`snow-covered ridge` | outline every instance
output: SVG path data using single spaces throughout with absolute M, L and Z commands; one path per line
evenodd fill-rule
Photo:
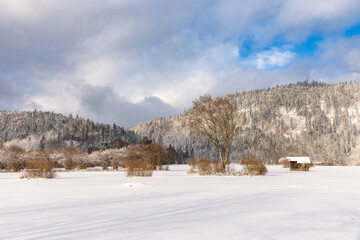
M 287 85 L 271 89 L 247 91 L 225 96 L 237 100 L 239 104 L 239 111 L 246 112 L 247 121 L 245 129 L 234 144 L 232 161 L 236 161 L 246 154 L 252 154 L 257 155 L 268 162 L 273 162 L 285 155 L 310 155 L 312 159 L 330 164 L 342 164 L 346 163 L 359 164 L 354 157 L 360 154 L 358 130 L 360 126 L 360 83 L 342 83 L 334 85 L 305 86 L 300 84 L 296 85 Z M 216 157 L 216 150 L 212 152 L 212 146 L 206 141 L 190 136 L 186 118 L 183 114 L 175 117 L 161 118 L 156 120 L 141 123 L 132 129 L 135 133 L 143 137 L 147 137 L 157 142 L 172 146 L 199 157 Z

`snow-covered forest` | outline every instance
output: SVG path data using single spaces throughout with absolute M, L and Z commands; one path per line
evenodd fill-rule
M 278 159 L 285 156 L 309 155 L 313 161 L 322 162 L 327 165 L 358 165 L 360 153 L 360 136 L 358 130 L 360 126 L 360 83 L 341 83 L 333 85 L 328 85 L 321 82 L 310 82 L 306 81 L 295 84 L 284 85 L 269 89 L 245 91 L 225 96 L 238 102 L 239 110 L 246 114 L 246 123 L 244 128 L 237 137 L 232 147 L 231 161 L 241 161 L 245 155 L 257 156 L 267 163 L 277 163 Z M 39 111 L 1 111 L 0 116 L 0 147 L 15 144 L 27 150 L 38 149 L 40 141 L 43 139 L 46 150 L 56 150 L 70 146 L 90 152 L 94 149 L 104 149 L 120 140 L 131 144 L 135 144 L 146 139 L 174 148 L 177 152 L 177 161 L 183 161 L 187 158 L 194 157 L 218 159 L 218 152 L 210 142 L 197 136 L 190 135 L 187 118 L 183 115 L 159 119 L 141 123 L 129 131 L 117 125 L 95 123 L 89 119 Z
M 237 138 L 232 148 L 232 161 L 239 161 L 246 155 L 254 155 L 261 158 L 268 163 L 276 163 L 278 159 L 284 156 L 290 156 L 309 155 L 313 161 L 322 162 L 327 165 L 341 165 L 345 164 L 356 165 L 360 164 L 358 156 L 360 155 L 359 137 L 360 117 L 360 83 L 342 83 L 330 85 L 319 82 L 311 82 L 305 81 L 294 84 L 290 84 L 262 90 L 243 91 L 235 94 L 227 95 L 228 98 L 234 99 L 238 102 L 239 110 L 246 114 L 246 125 Z M 184 155 L 218 159 L 217 150 L 206 140 L 191 135 L 187 127 L 188 121 L 184 115 L 164 118 L 142 123 L 131 129 L 141 137 L 146 137 L 159 143 L 172 146 L 179 151 L 184 151 Z
M 34 111 L 0 111 L 0 147 L 5 146 L 9 146 L 13 144 L 18 145 L 28 150 L 37 149 L 42 138 L 44 138 L 44 143 L 47 150 L 57 150 L 64 147 L 70 146 L 85 150 L 92 148 L 98 149 L 103 148 L 112 143 L 116 144 L 115 140 L 121 140 L 125 142 L 133 144 L 138 141 L 137 137 L 132 131 L 128 131 L 121 127 L 115 124 L 112 125 L 96 123 L 90 120 L 79 117 L 74 117 L 70 114 L 68 117 L 51 112 Z

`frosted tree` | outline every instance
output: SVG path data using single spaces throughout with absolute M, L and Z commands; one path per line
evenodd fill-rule
M 39 150 L 44 151 L 45 149 L 45 135 L 42 135 L 41 139 L 39 143 Z

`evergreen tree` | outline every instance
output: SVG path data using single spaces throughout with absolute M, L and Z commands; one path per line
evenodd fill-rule
M 39 143 L 39 150 L 44 151 L 45 149 L 45 135 L 42 135 L 41 139 Z

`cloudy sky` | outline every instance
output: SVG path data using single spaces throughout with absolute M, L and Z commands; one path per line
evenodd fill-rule
M 71 113 L 106 123 L 116 123 L 126 127 L 134 126 L 141 121 L 178 114 L 191 107 L 192 100 L 203 94 L 209 93 L 216 96 L 243 90 L 269 87 L 308 79 L 333 83 L 341 81 L 360 81 L 360 0 L 181 0 L 0 0 L 0 110 L 45 110 L 67 114 Z

